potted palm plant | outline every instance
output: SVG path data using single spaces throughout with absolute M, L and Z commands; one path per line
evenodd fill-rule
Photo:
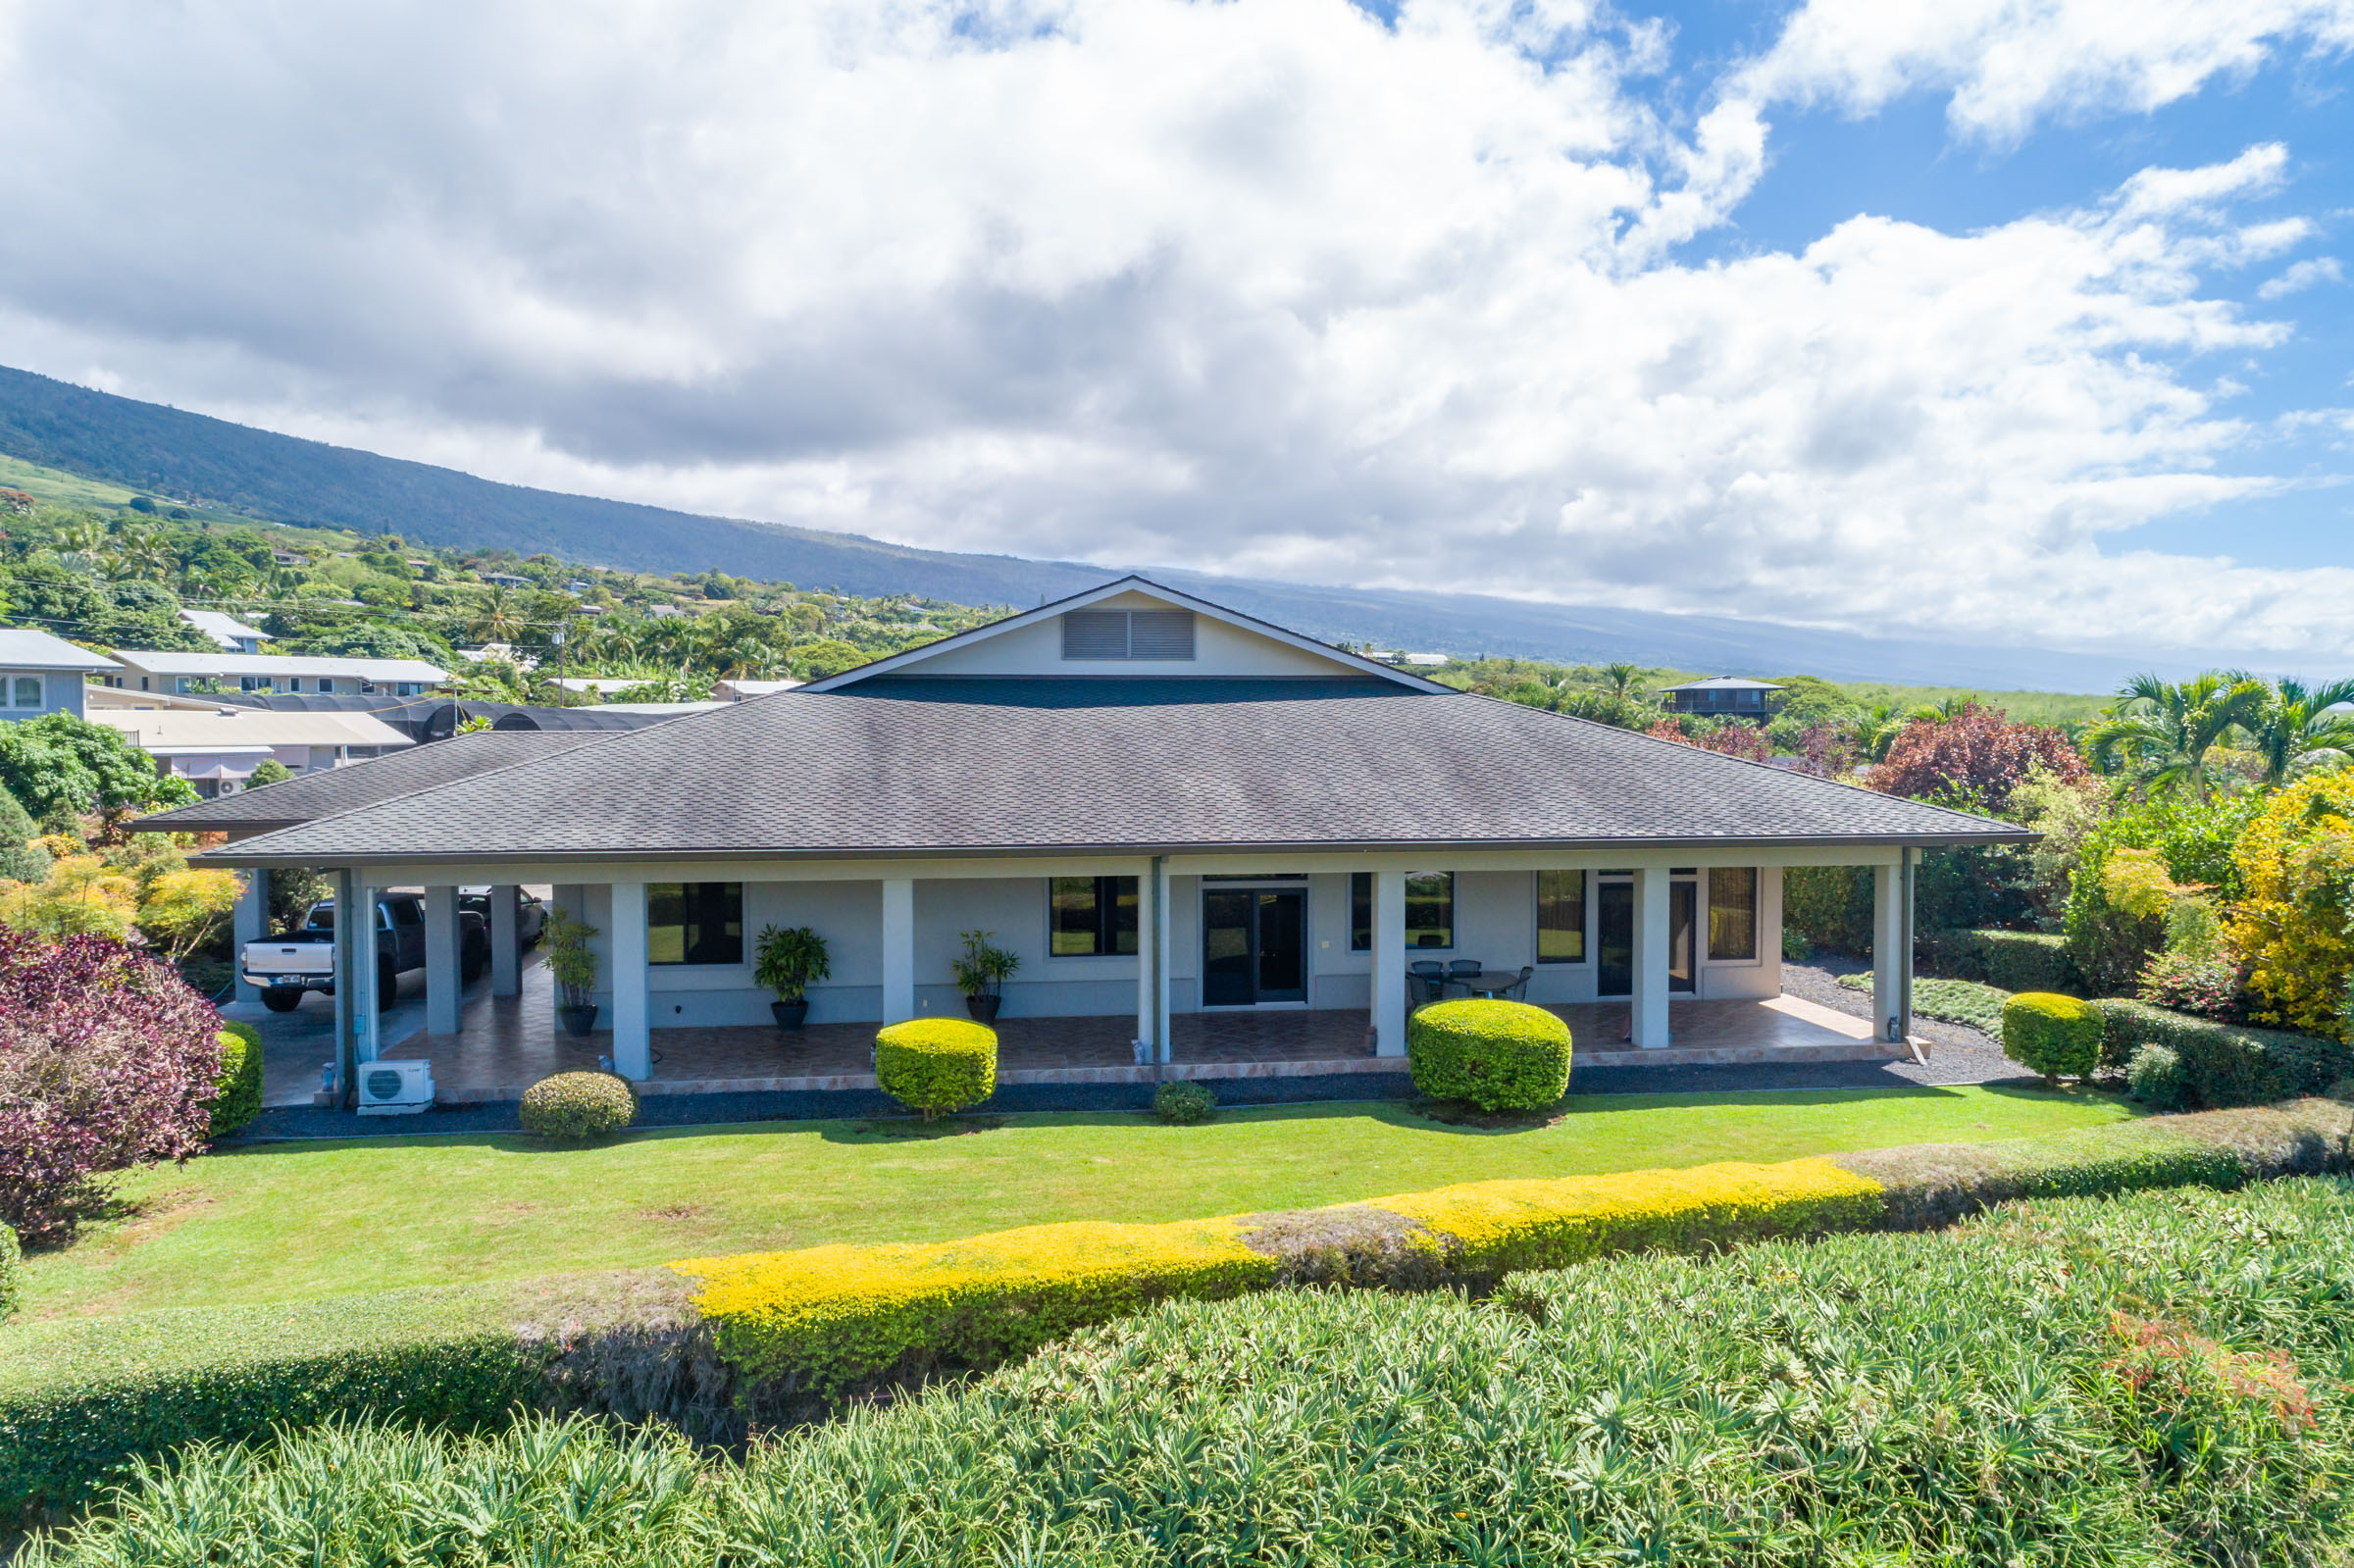
M 556 1012 L 566 1033 L 576 1038 L 586 1038 L 593 1030 L 598 1010 L 590 999 L 597 982 L 599 961 L 589 942 L 599 931 L 559 908 L 550 908 L 546 914 L 541 935 L 546 966 L 560 987 L 563 999 Z
M 781 929 L 772 925 L 764 928 L 757 938 L 755 953 L 755 979 L 777 994 L 771 1010 L 780 1029 L 797 1029 L 805 1022 L 809 1004 L 805 993 L 808 984 L 830 977 L 830 956 L 825 939 L 809 927 Z
M 971 1017 L 982 1024 L 994 1024 L 1001 1002 L 1000 984 L 1020 967 L 1018 954 L 993 945 L 994 932 L 973 930 L 962 933 L 964 951 L 952 964 L 954 976 Z

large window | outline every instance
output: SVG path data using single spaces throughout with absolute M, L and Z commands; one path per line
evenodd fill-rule
M 1135 954 L 1138 950 L 1138 920 L 1139 879 L 1135 877 L 1050 878 L 1050 953 L 1054 956 Z
M 1455 944 L 1454 898 L 1454 873 L 1408 874 L 1405 880 L 1405 945 L 1410 948 L 1452 948 Z M 1351 881 L 1352 930 L 1351 947 L 1353 951 L 1370 951 L 1372 946 L 1372 873 L 1353 873 Z
M 1581 870 L 1556 870 L 1537 873 L 1537 960 L 1541 963 L 1577 963 L 1585 960 L 1586 873 Z
M 648 962 L 654 964 L 732 965 L 743 962 L 742 884 L 739 883 L 648 884 Z
M 0 676 L 0 706 L 8 706 L 20 709 L 37 709 L 43 706 L 43 682 L 40 675 L 14 675 Z
M 1709 957 L 1713 960 L 1754 960 L 1758 956 L 1757 936 L 1758 871 L 1754 868 L 1713 868 L 1709 873 Z

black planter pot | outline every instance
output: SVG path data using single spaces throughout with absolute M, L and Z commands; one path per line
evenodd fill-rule
M 809 1007 L 808 999 L 802 998 L 772 1001 L 772 1014 L 778 1027 L 785 1030 L 799 1029 L 805 1022 Z
M 986 1025 L 995 1024 L 1001 1002 L 1001 996 L 993 995 L 967 995 L 965 999 L 969 1015 L 976 1021 Z
M 559 1021 L 568 1035 L 575 1038 L 586 1038 L 592 1033 L 599 1010 L 594 1004 L 579 1005 L 562 1005 L 557 1008 Z

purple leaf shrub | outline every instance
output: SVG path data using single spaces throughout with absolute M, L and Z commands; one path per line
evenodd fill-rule
M 168 966 L 107 938 L 79 935 L 55 942 L 0 928 L 0 1217 L 28 1242 L 59 1243 L 110 1196 L 109 1173 L 165 1160 L 181 1161 L 204 1147 L 223 1059 L 218 1013 Z

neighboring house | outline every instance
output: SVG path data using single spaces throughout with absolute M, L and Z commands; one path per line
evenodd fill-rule
M 400 731 L 366 713 L 281 713 L 228 705 L 191 709 L 186 698 L 166 698 L 170 706 L 136 707 L 123 701 L 133 694 L 108 690 L 87 711 L 88 720 L 117 730 L 156 760 L 159 773 L 186 778 L 206 799 L 238 792 L 261 762 L 274 759 L 297 774 L 324 772 L 416 744 Z
M 532 580 L 518 575 L 494 572 L 482 572 L 477 575 L 482 582 L 495 586 L 513 589 L 519 589 L 532 586 Z
M 804 683 L 790 679 L 739 679 L 729 678 L 715 682 L 712 689 L 714 697 L 730 701 L 738 701 L 798 688 Z
M 274 639 L 267 632 L 239 622 L 230 616 L 220 612 L 182 608 L 179 613 L 183 622 L 208 635 L 226 651 L 255 655 L 262 651 L 261 644 Z
M 181 694 L 203 690 L 370 695 L 410 697 L 448 683 L 448 673 L 424 661 L 320 655 L 274 655 L 116 649 L 113 658 L 122 668 L 106 683 L 125 689 Z
M 1161 1064 L 1198 1015 L 1235 1014 L 1291 1063 L 1342 1034 L 1391 1059 L 1405 1052 L 1409 964 L 1457 961 L 1526 980 L 1529 1001 L 1602 1007 L 1638 1052 L 1668 1045 L 1670 1006 L 1801 1007 L 1779 998 L 1781 875 L 1786 867 L 1848 863 L 1874 868 L 1879 963 L 1864 1052 L 1889 1055 L 1909 1034 L 1910 880 L 1921 848 L 2030 839 L 2011 824 L 1852 787 L 1440 684 L 1133 577 L 760 701 L 732 704 L 233 842 L 201 858 L 210 865 L 336 869 L 351 899 L 376 886 L 438 888 L 542 883 L 600 934 L 602 1015 L 619 1071 L 646 1079 L 658 1030 L 753 1026 L 776 1048 L 751 951 L 763 927 L 813 926 L 833 948 L 833 975 L 810 991 L 812 1024 L 893 1021 L 964 1010 L 949 969 L 964 931 L 990 931 L 1022 961 L 1002 994 L 1005 1020 L 1084 1019 Z M 459 1028 L 454 939 L 429 973 L 428 1034 Z M 359 1060 L 374 1054 L 374 1007 L 354 1000 L 349 1025 Z M 1578 1049 L 1610 1057 L 1620 1041 L 1585 1037 Z
M 1773 683 L 1738 678 L 1716 677 L 1662 688 L 1670 711 L 1683 714 L 1732 716 L 1765 721 L 1777 709 L 1784 686 Z
M 576 693 L 594 693 L 600 695 L 635 689 L 648 683 L 644 678 L 561 677 L 554 680 L 551 683 L 562 689 Z
M 0 721 L 21 721 L 60 712 L 83 716 L 85 677 L 117 669 L 116 662 L 37 629 L 0 628 Z

